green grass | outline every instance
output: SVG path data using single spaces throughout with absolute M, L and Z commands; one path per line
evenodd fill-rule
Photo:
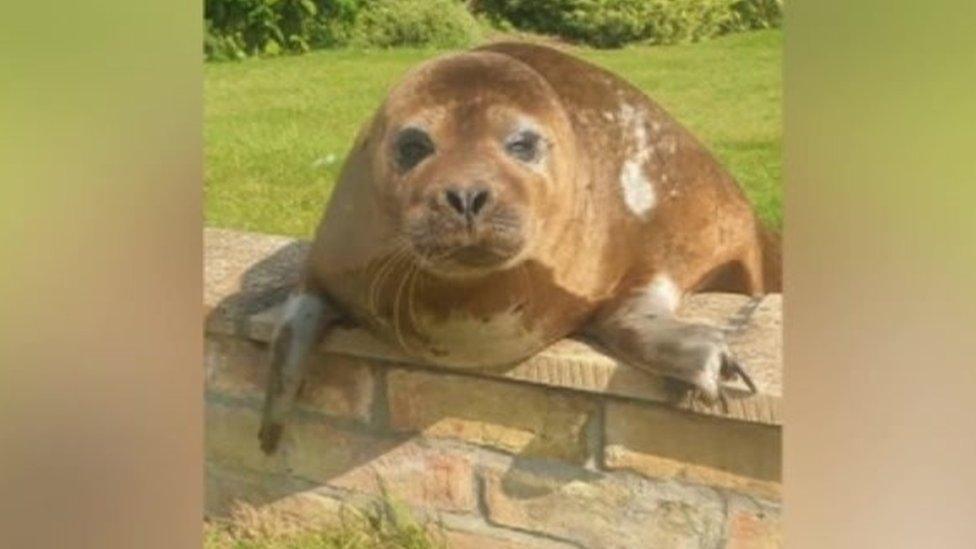
M 314 230 L 357 129 L 382 100 L 389 89 L 412 65 L 443 52 L 430 50 L 398 49 L 367 52 L 350 50 L 318 51 L 302 56 L 205 65 L 205 212 L 207 225 L 307 237 Z M 781 32 L 777 30 L 732 35 L 703 43 L 662 47 L 632 47 L 619 50 L 576 49 L 575 54 L 615 71 L 648 93 L 709 146 L 740 181 L 763 219 L 775 228 L 781 226 Z
M 271 506 L 259 508 L 240 503 L 229 517 L 204 522 L 203 549 L 446 549 L 446 538 L 439 524 L 419 522 L 403 505 L 386 498 L 377 501 L 363 509 L 356 509 L 348 506 L 336 514 L 313 515 L 291 512 Z

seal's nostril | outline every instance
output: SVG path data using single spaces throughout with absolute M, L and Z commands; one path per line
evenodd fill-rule
M 466 205 L 460 194 L 456 191 L 452 189 L 445 190 L 446 199 L 449 205 L 459 213 L 463 215 L 466 210 Z
M 489 196 L 489 190 L 476 190 L 471 192 L 470 197 L 470 209 L 472 214 L 477 215 L 482 208 L 487 204 Z
M 458 189 L 452 187 L 443 191 L 444 199 L 453 210 L 470 221 L 482 211 L 490 201 L 490 191 L 484 188 L 466 189 Z

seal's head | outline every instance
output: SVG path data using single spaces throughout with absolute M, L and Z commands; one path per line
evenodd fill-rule
M 492 52 L 470 52 L 436 59 L 414 70 L 390 95 L 378 116 L 382 137 L 374 150 L 372 171 L 384 214 L 424 269 L 445 277 L 469 277 L 511 267 L 532 253 L 546 224 L 571 214 L 574 142 L 569 121 L 553 89 L 537 72 L 513 58 Z

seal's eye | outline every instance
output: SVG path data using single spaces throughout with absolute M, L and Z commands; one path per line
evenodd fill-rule
M 507 141 L 505 147 L 507 152 L 512 156 L 524 162 L 530 162 L 535 160 L 539 153 L 539 145 L 541 138 L 539 134 L 533 131 L 526 130 L 517 133 Z
M 434 152 L 434 145 L 427 133 L 417 128 L 407 128 L 399 133 L 395 142 L 395 157 L 397 165 L 404 170 L 408 170 L 412 168 Z

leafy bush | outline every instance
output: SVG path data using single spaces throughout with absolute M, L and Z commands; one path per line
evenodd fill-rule
M 205 54 L 208 59 L 237 59 L 254 55 L 270 55 L 351 44 L 362 47 L 422 46 L 453 47 L 468 45 L 478 38 L 480 27 L 472 12 L 502 30 L 519 29 L 557 35 L 600 47 L 616 47 L 630 42 L 669 43 L 693 41 L 735 31 L 781 26 L 783 0 L 466 0 L 281 0 L 205 0 Z
M 728 30 L 734 31 L 773 28 L 782 26 L 783 12 L 783 0 L 741 0 L 733 4 L 733 16 L 732 23 Z
M 352 44 L 359 46 L 391 47 L 400 46 L 420 46 L 453 47 L 469 45 L 475 41 L 480 31 L 478 23 L 464 5 L 454 0 L 372 0 L 357 14 L 352 31 Z
M 567 20 L 570 37 L 601 47 L 618 47 L 631 41 L 643 41 L 660 44 L 694 41 L 718 35 L 731 18 L 730 0 L 617 0 L 609 2 L 605 0 L 587 0 L 577 9 L 569 12 Z
M 316 48 L 340 46 L 351 44 L 367 47 L 385 47 L 406 45 L 452 47 L 470 44 L 478 36 L 479 24 L 458 0 L 205 0 L 205 30 L 204 47 L 206 58 L 216 60 L 238 59 L 254 55 L 275 55 L 286 52 L 299 53 Z
M 484 14 L 492 21 L 503 20 L 520 29 L 558 35 L 600 47 L 617 47 L 629 42 L 642 41 L 658 44 L 694 41 L 737 30 L 778 26 L 782 16 L 782 0 L 479 0 L 473 3 L 473 9 Z
M 303 52 L 312 48 L 339 45 L 347 39 L 347 29 L 351 24 L 363 0 L 205 0 L 204 12 L 205 20 L 205 33 L 204 48 L 206 57 L 210 59 L 236 59 L 252 55 L 268 54 L 273 55 L 283 52 Z

